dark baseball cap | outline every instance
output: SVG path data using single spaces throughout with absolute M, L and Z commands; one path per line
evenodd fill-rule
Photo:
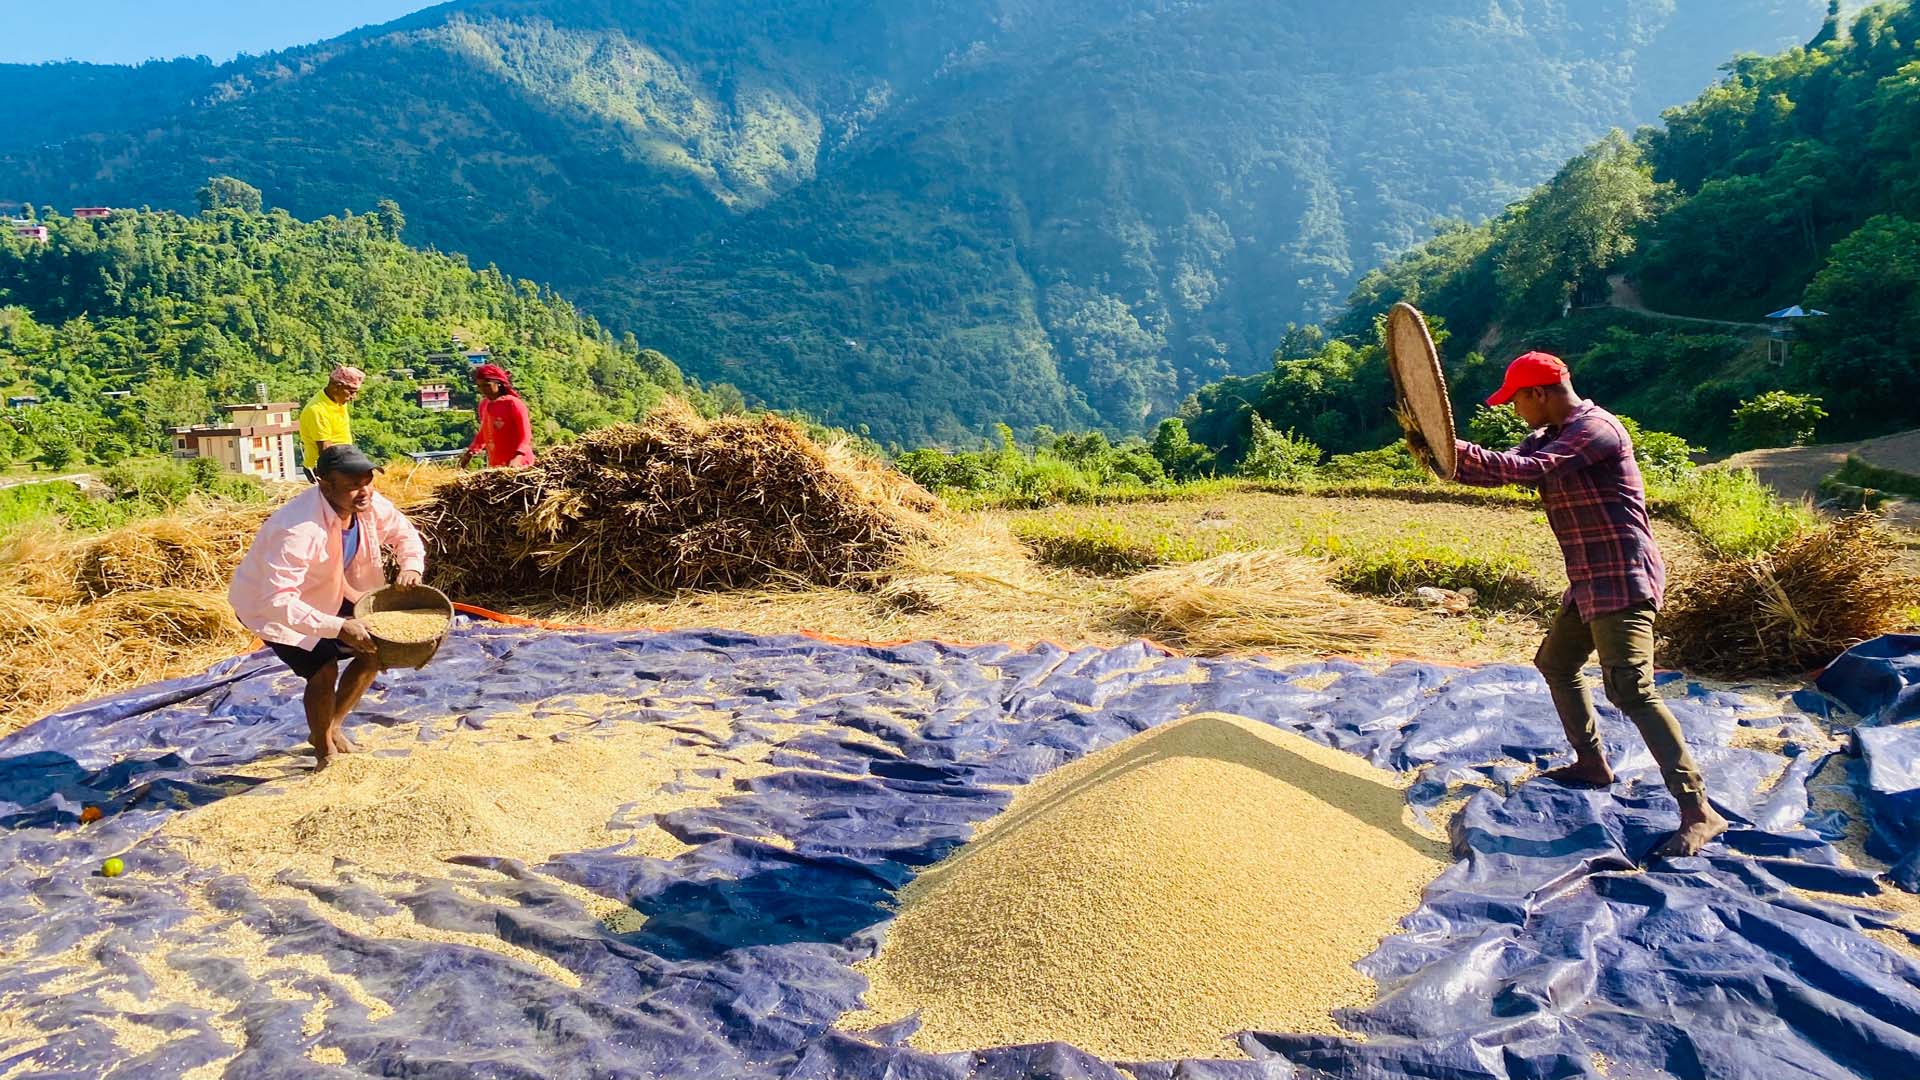
M 349 444 L 333 444 L 322 450 L 312 470 L 317 476 L 335 473 L 364 474 L 379 471 L 379 467 L 356 446 Z

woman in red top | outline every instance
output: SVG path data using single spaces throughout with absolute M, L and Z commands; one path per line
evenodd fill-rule
M 478 406 L 478 429 L 472 442 L 459 459 L 459 467 L 464 469 L 474 454 L 485 446 L 487 467 L 519 467 L 533 465 L 535 461 L 531 444 L 530 414 L 524 401 L 512 387 L 509 374 L 499 366 L 489 363 L 474 369 L 473 377 L 480 399 Z

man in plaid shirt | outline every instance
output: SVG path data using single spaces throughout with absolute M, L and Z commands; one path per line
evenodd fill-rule
M 1629 435 L 1615 416 L 1575 394 L 1566 365 L 1548 353 L 1530 352 L 1515 359 L 1489 405 L 1511 404 L 1533 432 L 1511 452 L 1492 451 L 1463 440 L 1457 442 L 1457 481 L 1478 486 L 1524 485 L 1539 488 L 1546 515 L 1562 550 L 1571 584 L 1536 658 L 1577 759 L 1544 773 L 1545 777 L 1570 786 L 1606 787 L 1615 780 L 1597 730 L 1597 716 L 1581 672 L 1597 649 L 1607 698 L 1636 724 L 1681 809 L 1680 828 L 1655 854 L 1669 857 L 1694 855 L 1729 824 L 1708 803 L 1703 780 L 1673 716 L 1656 691 L 1653 672 L 1654 620 L 1664 597 L 1665 566 L 1651 529 L 1644 488 Z

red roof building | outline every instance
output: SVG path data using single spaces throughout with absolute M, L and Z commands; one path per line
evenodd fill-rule
M 110 208 L 104 207 L 77 207 L 72 209 L 72 216 L 77 219 L 104 219 L 110 217 L 112 212 Z

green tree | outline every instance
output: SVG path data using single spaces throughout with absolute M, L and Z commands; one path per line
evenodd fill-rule
M 1468 440 L 1490 449 L 1503 450 L 1516 447 L 1532 430 L 1510 405 L 1495 407 L 1477 405 L 1467 427 Z
M 1639 147 L 1616 129 L 1586 152 L 1571 160 L 1550 182 L 1522 203 L 1505 229 L 1497 262 L 1499 284 L 1510 303 L 1538 310 L 1554 308 L 1572 299 L 1578 288 L 1635 251 L 1635 230 L 1653 214 L 1659 189 Z
M 1809 320 L 1805 332 L 1812 355 L 1811 366 L 1827 400 L 1858 429 L 1873 429 L 1912 423 L 1915 401 L 1920 399 L 1920 355 L 1913 346 L 1920 338 L 1920 221 L 1891 215 L 1873 217 L 1831 250 L 1827 263 L 1808 289 L 1808 302 L 1831 313 L 1827 318 Z
M 72 464 L 77 455 L 78 449 L 72 437 L 61 431 L 48 432 L 39 442 L 41 463 L 53 470 L 62 470 Z
M 1253 413 L 1250 446 L 1238 469 L 1240 475 L 1256 479 L 1296 482 L 1311 478 L 1323 455 L 1321 447 L 1291 431 L 1281 432 L 1257 413 Z
M 1212 474 L 1215 467 L 1215 454 L 1205 447 L 1192 441 L 1184 421 L 1176 416 L 1161 421 L 1157 427 L 1150 449 L 1152 455 L 1160 464 L 1166 475 L 1176 480 L 1185 481 Z
M 1774 389 L 1742 403 L 1733 412 L 1734 433 L 1739 444 L 1746 448 L 1805 445 L 1813 440 L 1818 423 L 1829 416 L 1818 397 Z
M 399 204 L 394 199 L 382 199 L 378 202 L 374 216 L 379 223 L 382 235 L 389 240 L 399 241 L 406 226 L 406 220 Z
M 1645 475 L 1660 480 L 1674 480 L 1694 468 L 1693 455 L 1701 452 L 1702 448 L 1689 444 L 1685 438 L 1671 433 L 1645 429 L 1629 416 L 1619 416 L 1634 447 L 1636 463 Z
M 202 212 L 223 209 L 236 209 L 249 214 L 257 214 L 263 209 L 263 196 L 258 188 L 230 176 L 211 177 L 197 193 L 197 199 Z

